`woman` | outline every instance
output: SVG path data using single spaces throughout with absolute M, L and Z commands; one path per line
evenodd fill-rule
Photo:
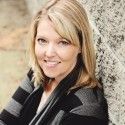
M 1 121 L 0 125 L 61 125 L 84 125 L 107 125 L 108 123 L 107 107 L 106 102 L 103 96 L 102 90 L 100 86 L 95 77 L 95 56 L 92 41 L 92 34 L 88 19 L 85 11 L 83 7 L 75 0 L 50 0 L 37 14 L 33 21 L 31 29 L 30 53 L 30 60 L 31 68 L 27 75 L 27 76 L 15 93 L 7 107 L 3 110 L 0 116 Z

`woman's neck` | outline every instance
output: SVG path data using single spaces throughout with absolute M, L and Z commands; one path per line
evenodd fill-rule
M 44 87 L 44 91 L 42 95 L 40 103 L 38 107 L 37 112 L 38 113 L 46 102 L 49 97 L 55 88 L 57 87 L 58 83 L 58 82 L 53 79 L 48 82 L 50 83 L 47 83 Z
M 50 93 L 56 88 L 59 83 L 60 82 L 58 82 L 54 79 L 53 79 L 49 81 L 50 82 L 46 84 L 44 88 L 44 92 L 46 93 Z

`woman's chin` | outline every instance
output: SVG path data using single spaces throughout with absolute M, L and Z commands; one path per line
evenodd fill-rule
M 56 76 L 56 75 L 48 73 L 44 73 L 45 75 L 46 76 L 50 78 L 55 78 Z

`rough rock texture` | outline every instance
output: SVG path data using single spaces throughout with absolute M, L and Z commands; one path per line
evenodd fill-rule
M 100 80 L 104 87 L 104 92 L 108 102 L 109 110 L 110 125 L 125 125 L 125 83 L 124 85 L 125 77 L 125 27 L 125 1 L 123 0 L 107 0 L 109 1 L 101 0 L 80 0 L 85 7 L 88 12 L 89 17 L 94 33 L 94 42 L 96 50 L 97 60 L 97 68 L 96 70 L 97 76 Z

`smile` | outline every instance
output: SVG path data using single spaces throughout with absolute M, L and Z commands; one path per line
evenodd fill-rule
M 44 62 L 45 62 L 47 67 L 54 67 L 58 65 L 58 64 L 62 62 L 56 61 L 50 61 L 44 60 Z

